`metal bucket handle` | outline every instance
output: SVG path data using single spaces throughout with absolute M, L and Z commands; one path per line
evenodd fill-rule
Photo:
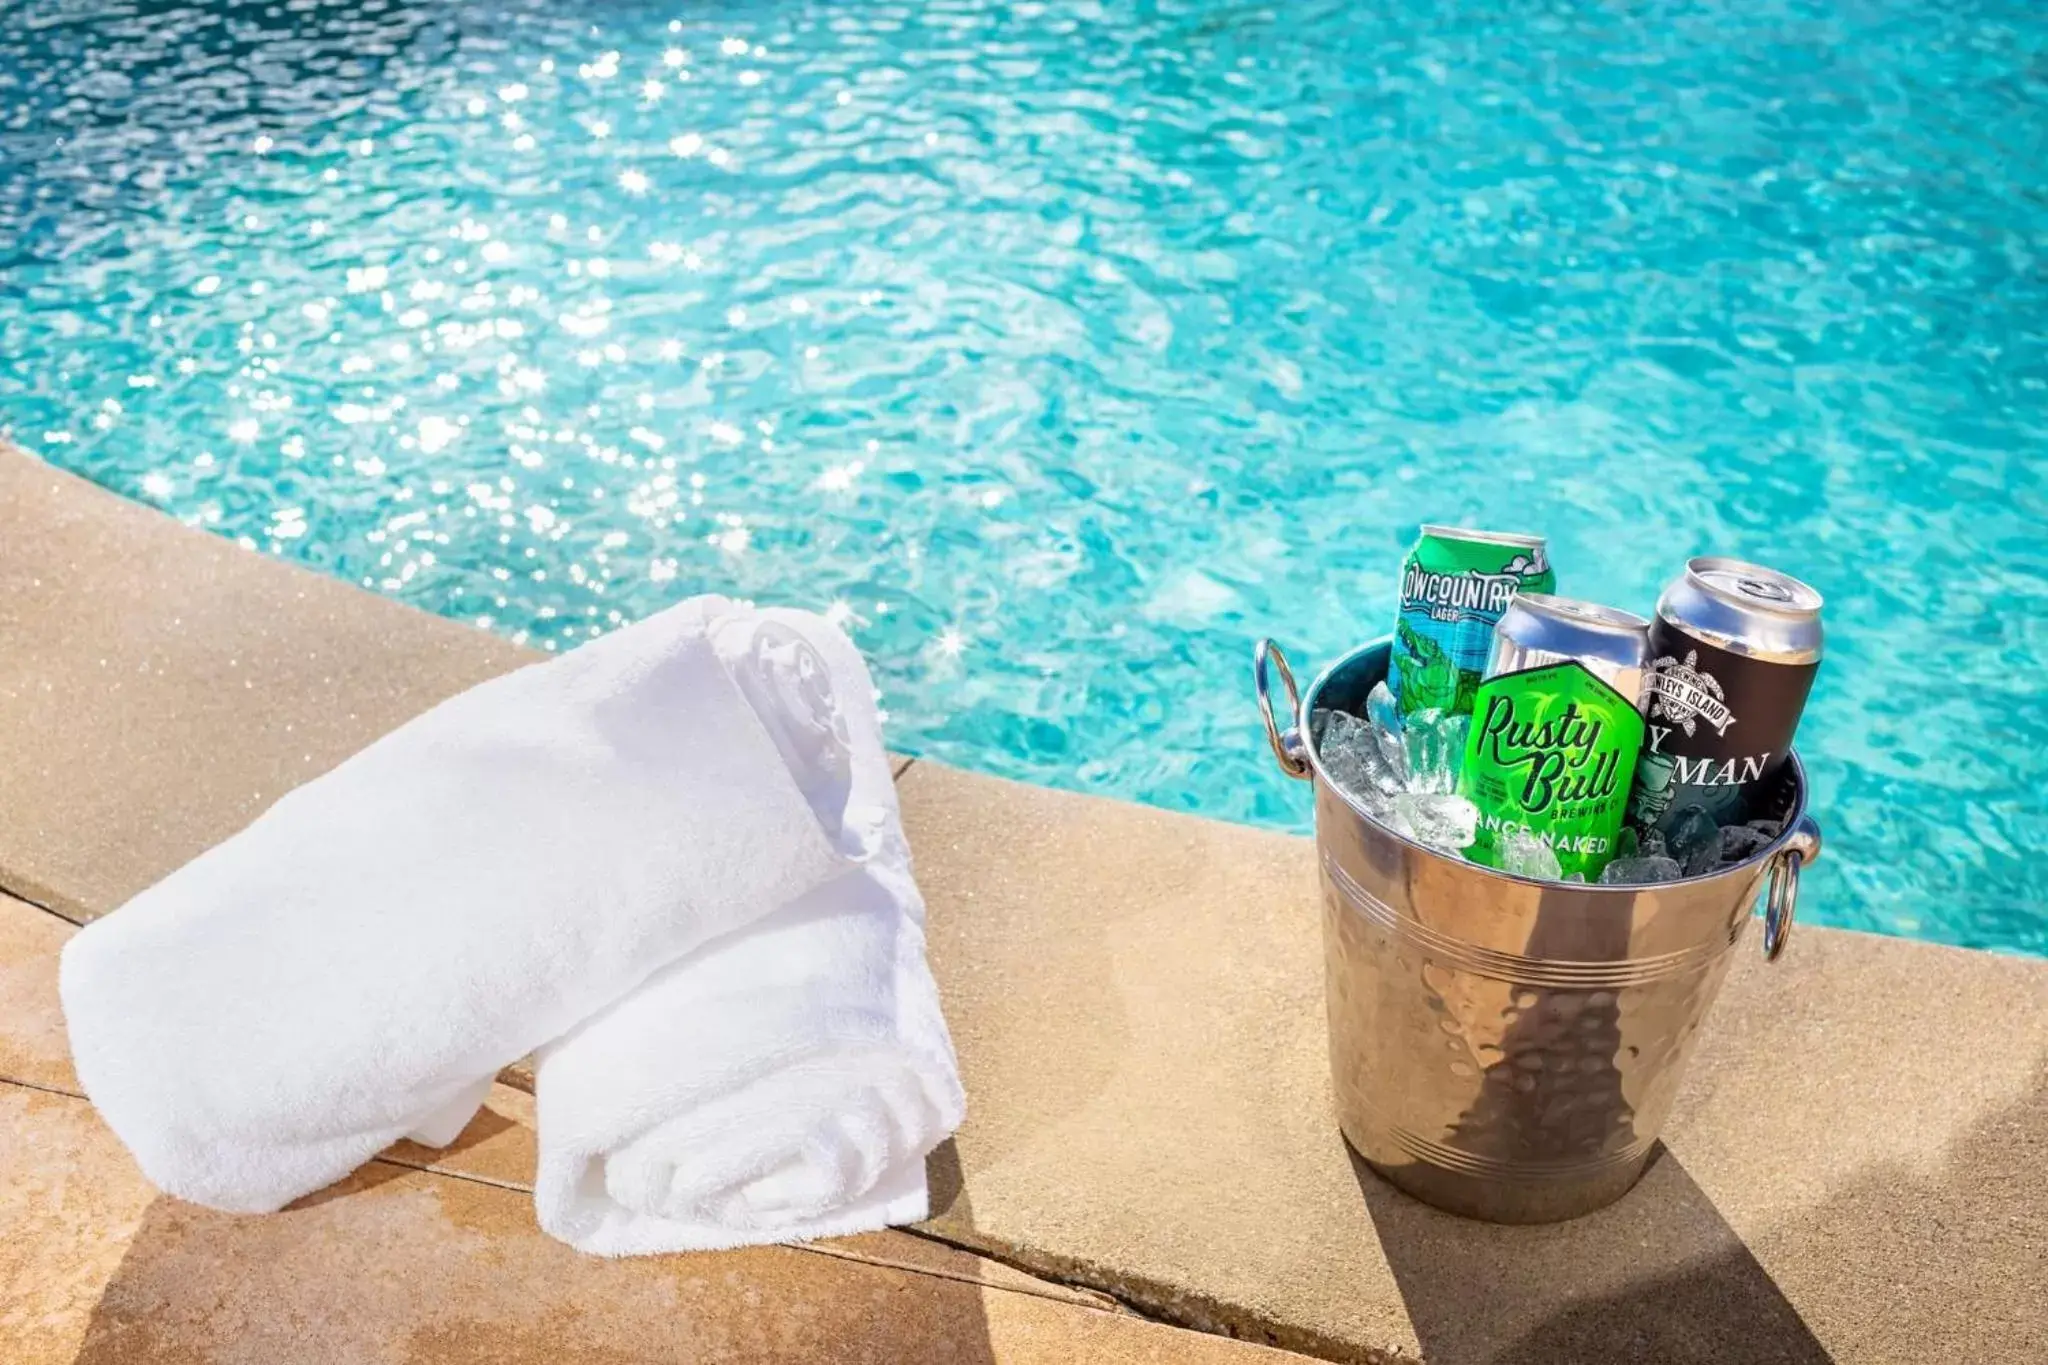
M 1764 906 L 1763 953 L 1767 961 L 1774 961 L 1783 953 L 1793 925 L 1801 872 L 1805 863 L 1817 857 L 1821 848 L 1820 830 L 1810 816 L 1801 814 L 1787 845 L 1774 857 L 1770 867 Z
M 1296 679 L 1281 647 L 1269 637 L 1258 640 L 1253 658 L 1255 691 L 1266 734 L 1277 765 L 1287 776 L 1307 780 L 1311 770 L 1306 741 L 1300 729 L 1301 700 Z M 1787 844 L 1771 859 L 1765 900 L 1762 948 L 1766 961 L 1776 961 L 1785 950 L 1794 921 L 1801 872 L 1805 864 L 1818 857 L 1821 847 L 1820 829 L 1811 817 L 1802 813 Z M 1276 670 L 1286 694 L 1288 722 L 1283 726 L 1276 713 L 1270 675 Z
M 1270 637 L 1259 639 L 1254 651 L 1254 680 L 1257 699 L 1268 740 L 1278 766 L 1288 776 L 1306 780 L 1310 772 L 1306 744 L 1299 727 L 1300 697 L 1295 677 L 1280 646 Z M 1278 671 L 1286 692 L 1288 723 L 1283 727 L 1276 717 L 1269 678 L 1269 666 Z

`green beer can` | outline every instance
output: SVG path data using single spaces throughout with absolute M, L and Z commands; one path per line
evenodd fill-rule
M 1526 828 L 1554 849 L 1563 875 L 1581 874 L 1590 883 L 1613 858 L 1645 732 L 1642 710 L 1649 624 L 1639 616 L 1594 604 L 1537 593 L 1518 593 L 1498 624 L 1485 678 L 1478 687 L 1458 789 L 1479 808 L 1477 839 L 1466 855 L 1473 861 L 1501 867 L 1500 840 L 1510 828 Z
M 1487 666 L 1495 626 L 1518 591 L 1550 592 L 1556 586 L 1543 537 L 1425 525 L 1402 567 L 1395 637 L 1387 682 L 1403 716 L 1431 707 L 1452 714 L 1468 713 Z

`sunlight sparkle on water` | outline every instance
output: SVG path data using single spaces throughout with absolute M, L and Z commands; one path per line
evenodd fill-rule
M 1303 791 L 1275 773 L 1244 693 L 1251 640 L 1273 632 L 1311 669 L 1389 624 L 1399 557 L 1423 519 L 1546 531 L 1563 589 L 1643 611 L 1684 554 L 1718 550 L 1782 564 L 1828 595 L 1830 650 L 1800 739 L 1829 846 L 1804 887 L 1802 919 L 2045 951 L 2035 868 L 2048 842 L 2048 643 L 2029 604 L 2048 601 L 2048 118 L 2035 98 L 2048 19 L 2022 6 L 1665 4 L 1656 11 L 1429 1 L 1399 7 L 1182 5 L 854 7 L 817 0 L 672 13 L 562 2 L 190 7 L 118 39 L 64 18 L 83 0 L 17 0 L 1 8 L 0 235 L 11 251 L 0 311 L 0 428 L 41 455 L 224 536 L 544 650 L 565 650 L 699 589 L 825 610 L 852 631 L 890 695 L 892 745 L 998 772 L 1289 828 L 1305 825 Z

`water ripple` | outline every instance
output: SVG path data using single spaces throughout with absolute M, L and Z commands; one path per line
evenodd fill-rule
M 2048 24 L 2021 3 L 1655 0 L 1625 7 L 1179 3 L 837 5 L 779 0 L 719 13 L 626 0 L 355 0 L 350 4 L 17 0 L 0 21 L 0 423 L 31 449 L 201 526 L 544 649 L 563 649 L 705 587 L 830 610 L 875 658 L 897 743 L 993 771 L 1298 829 L 1306 800 L 1272 771 L 1244 692 L 1249 640 L 1270 630 L 1316 661 L 1387 627 L 1398 555 L 1423 518 L 1547 530 L 1564 588 L 1641 608 L 1687 552 L 1741 552 L 1797 571 L 1829 595 L 1830 654 L 1804 735 L 1830 847 L 1801 910 L 1818 919 L 1957 942 L 2048 952 L 2036 861 L 2048 846 L 2048 646 L 2044 394 L 2048 389 Z

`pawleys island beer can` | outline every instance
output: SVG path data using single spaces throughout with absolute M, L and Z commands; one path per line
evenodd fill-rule
M 1631 800 L 1630 821 L 1641 829 L 1667 829 L 1687 806 L 1700 806 L 1723 826 L 1751 818 L 1778 781 L 1822 654 L 1821 595 L 1806 584 L 1775 570 L 1727 558 L 1705 557 L 1690 559 L 1683 574 L 1666 587 L 1657 604 L 1646 684 L 1648 738 Z
M 1387 683 L 1403 716 L 1431 707 L 1453 715 L 1468 712 L 1487 666 L 1495 626 L 1518 591 L 1548 592 L 1556 585 L 1542 537 L 1425 525 L 1402 567 L 1398 615 Z
M 1479 808 L 1477 839 L 1467 853 L 1472 861 L 1499 866 L 1499 839 L 1510 827 L 1526 828 L 1554 848 L 1563 876 L 1582 875 L 1591 882 L 1614 856 L 1644 735 L 1641 701 L 1650 624 L 1633 614 L 1581 601 L 1534 593 L 1517 594 L 1498 624 L 1485 677 L 1477 690 L 1459 788 Z

